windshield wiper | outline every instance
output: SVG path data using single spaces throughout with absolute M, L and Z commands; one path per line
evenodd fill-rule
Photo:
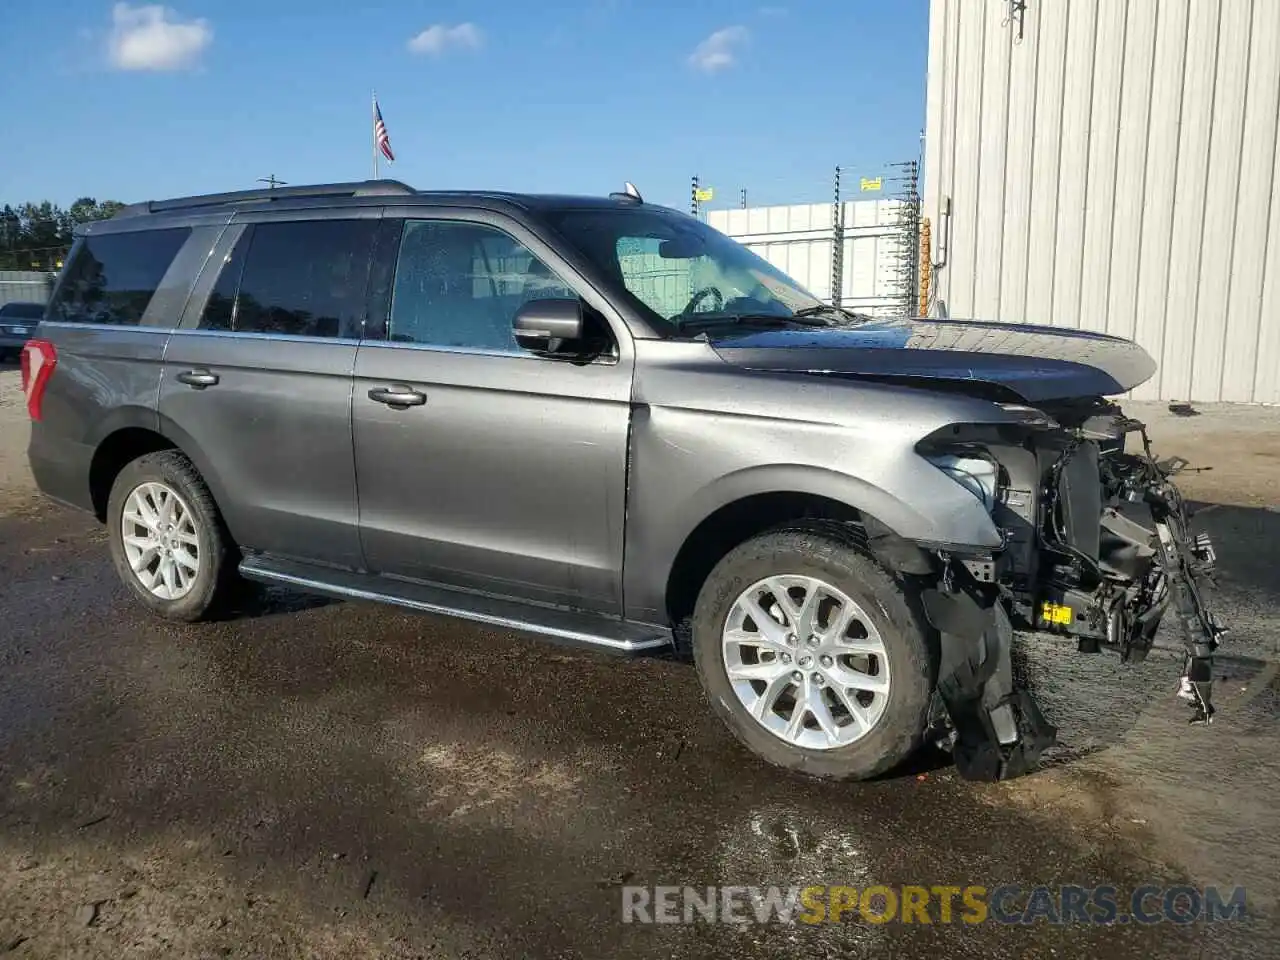
M 795 311 L 794 316 L 798 318 L 816 318 L 820 316 L 839 318 L 826 325 L 843 325 L 849 323 L 864 323 L 875 319 L 867 315 L 854 313 L 835 306 L 824 304 L 818 304 Z
M 720 325 L 759 325 L 776 327 L 792 325 L 817 326 L 825 326 L 829 324 L 814 318 L 804 318 L 774 314 L 729 314 L 709 315 L 676 321 L 681 331 Z

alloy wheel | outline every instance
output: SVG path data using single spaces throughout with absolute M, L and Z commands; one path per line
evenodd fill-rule
M 201 560 L 197 520 L 188 505 L 176 491 L 166 484 L 152 481 L 140 484 L 126 498 L 122 512 L 121 535 L 124 552 L 134 576 L 143 588 L 162 600 L 179 600 L 190 592 L 200 572 Z
M 725 671 L 737 697 L 757 723 L 787 743 L 806 749 L 826 750 L 848 746 L 870 733 L 884 713 L 890 689 L 888 658 L 881 635 L 864 610 L 844 592 L 816 577 L 780 574 L 757 582 L 742 592 L 733 604 L 722 631 L 722 652 Z

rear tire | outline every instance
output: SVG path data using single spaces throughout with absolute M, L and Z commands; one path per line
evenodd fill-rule
M 929 633 L 901 585 L 854 543 L 824 531 L 789 529 L 761 535 L 735 548 L 717 564 L 699 592 L 692 623 L 694 656 L 700 680 L 714 710 L 747 748 L 770 763 L 823 779 L 868 779 L 899 765 L 919 747 L 925 729 L 936 670 Z M 757 623 L 763 613 L 774 622 Z
M 187 456 L 173 449 L 144 455 L 126 465 L 114 481 L 108 502 L 107 519 L 110 553 L 118 575 L 135 598 L 155 614 L 170 620 L 195 623 L 219 611 L 232 596 L 237 579 L 238 551 L 232 543 L 209 489 Z

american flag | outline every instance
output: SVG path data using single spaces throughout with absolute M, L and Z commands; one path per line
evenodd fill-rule
M 394 162 L 395 158 L 391 148 L 389 137 L 379 108 L 375 97 L 374 104 L 374 132 L 377 147 L 389 162 Z

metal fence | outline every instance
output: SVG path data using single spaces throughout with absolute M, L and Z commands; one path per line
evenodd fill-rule
M 903 270 L 904 260 L 912 255 L 911 235 L 914 231 L 899 199 L 844 201 L 840 204 L 806 204 L 706 211 L 706 222 L 763 257 L 822 300 L 870 315 L 900 315 L 909 311 L 913 297 L 914 273 Z
M 707 224 L 746 245 L 825 302 L 872 316 L 914 315 L 918 308 L 921 205 L 917 161 L 889 164 L 890 173 L 858 181 L 859 190 L 887 191 L 880 200 L 844 200 L 841 185 L 841 167 L 836 167 L 833 182 L 833 202 L 755 207 L 744 207 L 736 209 L 706 209 Z M 693 212 L 699 213 L 698 180 L 694 179 Z
M 0 271 L 0 304 L 17 301 L 46 303 L 51 295 L 53 279 L 52 275 L 43 272 L 29 271 Z

